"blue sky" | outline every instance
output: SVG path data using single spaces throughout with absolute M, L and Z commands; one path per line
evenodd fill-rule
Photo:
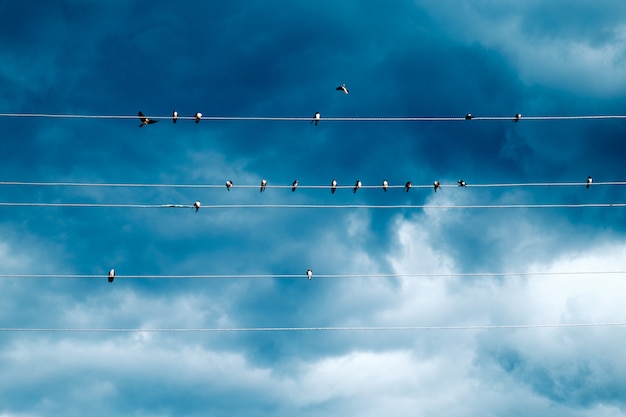
M 200 211 L 176 209 L 37 207 L 0 206 L 0 275 L 41 274 L 102 275 L 102 279 L 0 278 L 0 328 L 110 329 L 451 326 L 625 322 L 623 274 L 545 275 L 554 271 L 626 271 L 626 215 L 623 208 L 537 209 L 210 209 L 211 204 L 276 204 L 447 205 L 624 203 L 626 192 L 618 186 L 471 188 L 472 184 L 556 182 L 623 181 L 626 126 L 622 120 L 407 122 L 324 121 L 324 117 L 481 116 L 622 115 L 626 106 L 626 3 L 616 0 L 595 2 L 383 1 L 87 2 L 52 2 L 0 2 L 0 113 L 26 113 L 169 116 L 174 109 L 182 116 L 311 117 L 318 110 L 323 116 L 317 128 L 306 121 L 168 121 L 138 129 L 139 119 L 0 118 L 2 144 L 0 181 L 163 184 L 256 185 L 265 177 L 271 185 L 327 185 L 334 177 L 342 185 L 378 185 L 385 178 L 393 185 L 469 182 L 470 187 L 433 189 L 349 190 L 268 188 L 262 195 L 257 188 L 140 188 L 0 186 L 0 202 L 147 204 L 204 204 Z M 512 416 L 523 415 L 626 416 L 623 327 L 477 330 L 178 333 L 0 332 L 0 417 L 111 415 L 154 416 L 381 416 Z M 301 274 L 299 279 L 124 279 L 125 275 L 206 275 Z M 358 277 L 367 274 L 463 274 L 485 272 L 544 273 L 524 276 L 426 277 Z M 320 275 L 355 274 L 355 279 L 305 279 L 307 267 Z M 119 274 L 112 285 L 105 278 L 110 267 Z M 334 89 L 344 82 L 351 91 L 347 96 Z

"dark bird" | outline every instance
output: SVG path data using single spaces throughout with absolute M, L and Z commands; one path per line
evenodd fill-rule
M 198 124 L 202 117 L 202 114 L 199 112 L 198 111 L 195 115 L 195 123 Z
M 387 180 L 385 180 L 387 179 L 383 180 L 382 185 L 383 190 L 386 192 L 389 184 Z
M 466 182 L 464 180 L 460 179 L 459 181 L 458 179 L 458 183 L 460 187 L 466 187 Z
M 145 117 L 141 111 L 138 112 L 138 116 L 140 119 L 141 123 L 139 126 L 140 128 L 146 125 L 151 124 L 158 122 L 158 120 L 153 120 L 146 117 Z
M 434 186 L 434 190 L 436 193 L 437 189 L 441 186 L 440 185 L 439 181 L 435 180 L 433 184 Z
M 473 117 L 471 113 L 467 113 L 469 114 L 466 114 L 465 119 L 467 120 L 471 120 Z
M 177 122 L 178 117 L 178 113 L 177 111 L 173 111 L 172 116 L 172 120 L 174 124 Z
M 409 190 L 412 186 L 412 185 L 411 181 L 408 181 L 405 185 L 405 191 L 408 192 Z
M 353 191 L 355 194 L 360 187 L 361 189 L 362 184 L 360 180 L 357 180 L 353 189 Z
M 227 180 L 226 183 L 227 190 L 230 191 L 230 187 L 231 188 L 233 184 L 231 180 Z
M 200 201 L 196 201 L 193 206 L 195 208 L 195 212 L 199 212 L 198 211 L 201 206 L 201 202 Z
M 292 186 L 292 192 L 296 192 L 295 191 L 298 185 L 298 181 L 297 179 L 293 181 Z
M 335 89 L 338 91 L 341 91 L 345 93 L 346 94 L 350 93 L 349 92 L 349 90 L 347 89 L 345 84 L 343 84 Z
M 513 121 L 516 123 L 520 120 L 522 116 L 521 113 L 517 113 L 515 116 Z
M 592 177 L 590 176 L 588 176 L 587 179 L 587 183 L 586 188 L 588 189 L 592 183 L 593 181 Z
M 312 278 L 312 269 L 307 269 L 307 272 L 306 270 L 308 280 L 311 280 Z
M 111 269 L 108 274 L 108 282 L 111 283 L 114 281 L 115 275 L 115 270 L 113 269 Z
M 331 193 L 334 194 L 336 190 L 337 186 L 337 182 L 334 178 L 331 183 Z
M 267 184 L 267 180 L 266 179 L 262 179 L 261 183 L 260 192 L 264 192 Z
M 316 126 L 317 126 L 319 121 L 321 117 L 320 112 L 316 112 L 311 122 L 312 124 L 314 121 L 315 125 Z

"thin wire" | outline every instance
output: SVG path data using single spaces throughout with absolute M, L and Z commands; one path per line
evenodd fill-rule
M 401 274 L 396 273 L 386 274 L 318 274 L 314 275 L 313 279 L 344 279 L 367 278 L 421 278 L 484 277 L 545 276 L 606 275 L 625 275 L 626 271 L 555 271 L 541 272 L 493 272 L 471 273 L 423 273 Z M 208 275 L 116 275 L 115 279 L 237 279 L 298 279 L 307 278 L 305 274 L 210 274 Z M 103 279 L 107 274 L 93 275 L 95 274 L 9 274 L 0 274 L 0 278 L 42 278 L 51 279 L 55 278 L 72 279 Z
M 433 121 L 437 122 L 462 121 L 470 122 L 477 121 L 509 121 L 513 120 L 513 116 L 484 116 L 472 117 L 471 121 L 463 117 L 421 117 L 325 117 L 321 118 L 321 122 L 330 121 L 374 121 L 378 122 L 383 121 L 399 122 L 408 121 Z M 0 113 L 0 117 L 27 118 L 46 118 L 69 119 L 138 119 L 138 115 L 97 115 L 30 113 Z M 201 120 L 214 121 L 311 121 L 313 117 L 275 117 L 253 116 L 202 116 Z M 567 116 L 549 116 L 523 116 L 520 121 L 531 120 L 541 121 L 552 120 L 578 120 L 601 119 L 625 119 L 626 115 L 589 115 Z M 171 115 L 166 116 L 147 116 L 151 119 L 156 120 L 163 120 L 172 119 Z M 179 116 L 178 119 L 183 120 L 195 120 L 195 116 Z
M 480 325 L 434 326 L 355 326 L 323 327 L 259 327 L 237 328 L 6 328 L 0 328 L 0 332 L 28 332 L 33 333 L 37 332 L 78 333 L 230 333 L 253 332 L 344 332 L 415 331 L 456 331 L 489 330 L 541 329 L 578 328 L 615 327 L 626 327 L 626 322 L 601 322 L 599 323 L 560 323 L 526 324 Z
M 237 204 L 203 205 L 200 209 L 294 209 L 545 209 L 568 208 L 621 208 L 626 207 L 626 203 L 587 203 L 583 204 L 512 204 L 490 205 L 372 205 L 342 204 L 334 205 L 312 204 Z M 75 208 L 124 208 L 159 209 L 168 208 L 187 209 L 194 208 L 194 205 L 184 204 L 119 204 L 97 203 L 48 203 L 26 202 L 0 202 L 0 207 L 52 207 Z

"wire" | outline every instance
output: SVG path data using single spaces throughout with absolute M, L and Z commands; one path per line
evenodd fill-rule
M 493 330 L 542 329 L 569 328 L 625 327 L 626 322 L 600 322 L 598 323 L 561 323 L 527 324 L 481 325 L 435 326 L 361 326 L 317 327 L 259 327 L 237 328 L 5 328 L 0 328 L 0 332 L 31 332 L 82 333 L 230 333 L 253 332 L 346 332 L 413 331 L 446 331 Z
M 318 274 L 314 275 L 314 279 L 343 279 L 366 278 L 424 278 L 481 277 L 546 276 L 591 275 L 625 275 L 626 271 L 568 271 L 554 272 L 549 271 L 547 272 L 492 272 L 470 273 L 424 273 L 402 274 L 395 273 L 387 274 Z M 302 274 L 221 274 L 199 275 L 116 275 L 115 279 L 237 279 L 280 279 L 307 278 L 303 272 Z M 0 278 L 42 278 L 51 279 L 55 278 L 72 279 L 103 279 L 107 274 L 93 275 L 95 274 L 8 274 L 0 274 Z
M 321 118 L 321 122 L 330 121 L 373 121 L 377 122 L 388 121 L 393 122 L 418 121 L 444 122 L 457 121 L 464 121 L 469 122 L 478 121 L 510 121 L 515 118 L 512 116 L 485 116 L 479 117 L 473 116 L 471 121 L 467 120 L 465 116 L 461 117 L 421 117 L 325 117 Z M 92 115 L 70 114 L 26 113 L 0 113 L 0 117 L 9 118 L 46 118 L 69 119 L 138 119 L 138 115 Z M 313 118 L 309 116 L 305 117 L 284 117 L 244 116 L 202 116 L 201 120 L 216 121 L 311 121 Z M 554 120 L 573 120 L 606 119 L 626 119 L 626 115 L 603 115 L 549 116 L 523 116 L 520 121 L 531 120 L 541 121 Z M 150 119 L 157 120 L 173 119 L 171 115 L 167 116 L 148 116 Z M 178 116 L 179 120 L 196 120 L 195 116 Z

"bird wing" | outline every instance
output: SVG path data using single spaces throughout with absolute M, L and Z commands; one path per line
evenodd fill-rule
M 142 122 L 145 122 L 146 120 L 146 118 L 140 110 L 138 113 L 138 116 Z

